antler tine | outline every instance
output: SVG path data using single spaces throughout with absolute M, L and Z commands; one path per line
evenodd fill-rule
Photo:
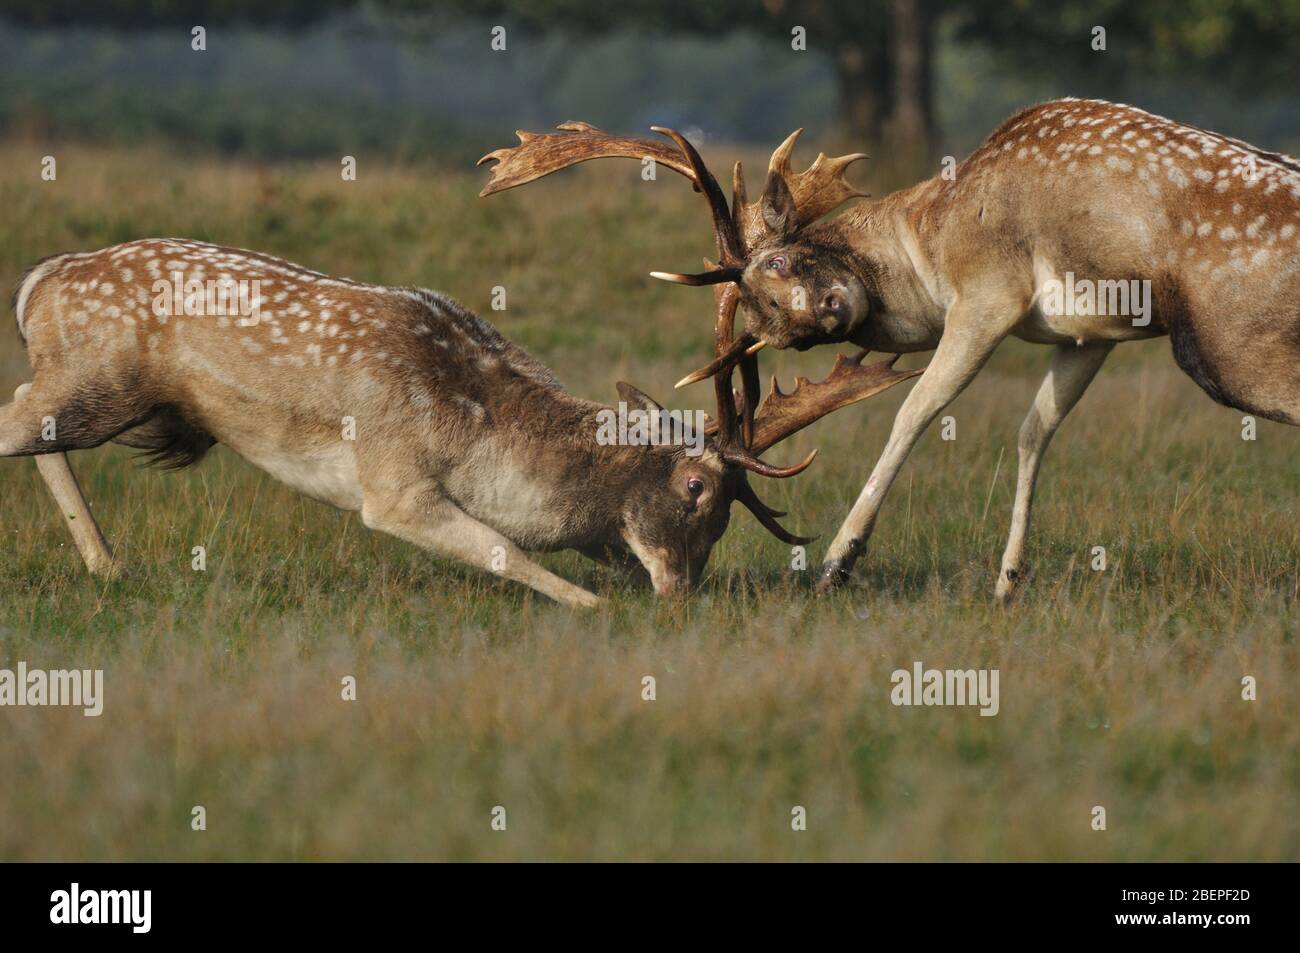
M 743 267 L 746 256 L 733 222 L 731 211 L 716 179 L 709 170 L 696 149 L 684 136 L 669 128 L 655 126 L 651 130 L 671 138 L 676 143 L 692 169 L 694 180 L 709 202 L 721 266 L 725 268 Z
M 800 462 L 790 467 L 778 467 L 761 460 L 750 451 L 733 446 L 722 448 L 721 455 L 726 462 L 762 476 L 781 479 L 793 477 L 807 469 L 817 456 L 817 450 L 813 450 Z
M 747 204 L 747 195 L 742 165 L 741 161 L 736 161 L 733 167 L 732 212 L 732 219 L 733 227 L 737 235 L 747 248 L 752 247 L 746 240 L 743 227 L 742 212 Z
M 796 142 L 803 131 L 802 127 L 794 130 L 773 152 L 769 162 L 769 172 L 776 172 L 789 180 L 791 171 L 790 157 Z
M 734 318 L 740 299 L 740 289 L 734 284 L 714 285 L 715 313 L 715 352 L 720 359 L 734 352 Z M 731 382 L 733 364 L 713 375 L 717 412 L 717 438 L 719 447 L 724 449 L 734 444 L 737 434 L 737 409 Z
M 797 128 L 773 153 L 769 163 L 769 174 L 775 173 L 784 178 L 793 198 L 796 212 L 795 227 L 801 228 L 814 222 L 851 199 L 868 196 L 845 180 L 846 171 L 853 163 L 869 157 L 861 152 L 832 158 L 821 152 L 811 166 L 801 173 L 793 173 L 791 166 L 792 151 L 802 130 Z M 736 227 L 746 248 L 752 248 L 766 237 L 770 231 L 762 216 L 761 199 L 732 210 Z
M 790 545 L 808 545 L 818 537 L 804 537 L 790 533 L 777 521 L 777 517 L 786 515 L 767 506 L 757 495 L 743 475 L 736 497 L 759 521 L 765 528 L 780 540 Z
M 749 451 L 758 455 L 777 443 L 835 410 L 878 394 L 903 381 L 920 375 L 924 369 L 894 370 L 899 355 L 865 366 L 861 362 L 868 352 L 864 351 L 850 359 L 839 353 L 831 373 L 822 381 L 812 384 L 805 378 L 797 378 L 795 386 L 789 393 L 782 393 L 773 377 L 771 391 L 756 413 L 754 438 Z
M 563 134 L 537 134 L 520 130 L 516 132 L 521 144 L 517 146 L 495 150 L 478 159 L 478 165 L 495 161 L 488 181 L 479 194 L 483 197 L 528 183 L 551 173 L 595 158 L 614 157 L 641 159 L 647 157 L 691 180 L 699 188 L 691 163 L 681 152 L 660 141 L 611 135 L 588 123 L 577 121 L 569 121 L 556 126 Z
M 756 343 L 754 338 L 747 334 L 743 334 L 735 339 L 727 350 L 719 354 L 708 364 L 684 377 L 676 383 L 675 388 L 680 388 L 714 376 L 720 372 L 733 366 L 742 359 Z
M 740 364 L 743 400 L 740 407 L 741 432 L 744 446 L 752 447 L 754 435 L 754 417 L 761 393 L 757 356 L 746 351 L 740 360 Z

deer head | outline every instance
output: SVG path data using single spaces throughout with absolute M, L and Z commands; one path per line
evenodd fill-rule
M 745 333 L 733 342 L 734 349 L 681 381 L 678 387 L 717 374 L 739 362 L 750 378 L 754 377 L 753 353 L 766 344 L 803 350 L 816 344 L 850 339 L 869 317 L 875 297 L 869 274 L 854 266 L 851 248 L 832 230 L 811 227 L 848 200 L 866 195 L 845 181 L 847 167 L 866 156 L 860 153 L 831 158 L 821 153 L 810 167 L 799 173 L 792 171 L 790 157 L 801 130 L 796 130 L 772 153 L 763 194 L 755 201 L 748 201 L 741 163 L 734 166 L 732 202 L 730 208 L 717 182 L 692 145 L 676 131 L 658 127 L 653 129 L 675 142 L 677 149 L 649 140 L 611 136 L 585 123 L 569 122 L 557 127 L 567 133 L 540 135 L 519 131 L 520 146 L 491 152 L 479 162 L 498 161 L 483 192 L 484 196 L 529 182 L 567 166 L 600 157 L 648 158 L 687 177 L 708 201 L 720 260 L 700 274 L 652 272 L 655 278 L 688 285 L 731 284 L 739 288 L 746 315 Z

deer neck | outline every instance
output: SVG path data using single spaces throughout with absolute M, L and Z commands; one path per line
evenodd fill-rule
M 521 548 L 536 551 L 595 547 L 618 540 L 624 501 L 644 460 L 647 448 L 600 444 L 597 438 L 603 405 L 575 397 L 557 387 L 523 381 L 509 403 L 485 408 L 492 427 L 485 437 L 470 442 L 446 484 L 457 504 L 472 516 L 499 529 Z
M 930 250 L 935 246 L 931 236 L 938 225 L 929 212 L 931 182 L 925 182 L 874 202 L 861 204 L 819 228 L 822 238 L 830 240 L 843 249 L 858 278 L 871 290 L 872 306 L 870 317 L 852 338 L 854 343 L 873 350 L 897 352 L 925 351 L 936 346 L 943 329 L 943 318 L 952 295 Z

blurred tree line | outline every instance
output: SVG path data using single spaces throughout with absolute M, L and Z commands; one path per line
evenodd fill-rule
M 535 85 L 561 85 L 597 43 L 623 51 L 603 75 L 615 87 L 620 73 L 639 71 L 643 99 L 658 97 L 652 121 L 676 121 L 675 109 L 697 122 L 708 120 L 710 103 L 734 119 L 721 132 L 741 139 L 761 134 L 753 114 L 816 112 L 848 142 L 920 162 L 936 157 L 942 125 L 961 125 L 961 108 L 1061 94 L 1130 98 L 1139 91 L 1143 106 L 1199 98 L 1234 116 L 1243 102 L 1272 124 L 1294 83 L 1300 0 L 843 0 L 376 0 L 101 0 L 91 6 L 75 0 L 0 0 L 0 19 L 48 37 L 66 29 L 139 33 L 193 25 L 233 25 L 250 32 L 301 31 L 331 21 L 355 33 L 385 22 L 410 44 L 434 44 L 469 26 L 500 23 L 530 40 L 529 53 L 545 60 L 526 74 L 483 61 L 458 60 L 462 76 L 429 73 L 471 103 L 478 102 L 475 77 L 494 84 L 520 83 L 519 124 L 541 111 Z M 685 89 L 686 78 L 635 56 L 632 44 L 673 37 L 698 89 Z M 366 68 L 396 90 L 404 67 L 373 55 Z M 938 82 L 943 60 L 962 65 L 964 56 L 981 66 Z M 398 119 L 385 114 L 384 90 L 379 87 L 371 120 L 378 128 Z M 802 31 L 809 65 L 779 54 L 797 48 Z M 427 134 L 452 137 L 449 123 L 429 119 Z M 834 92 L 834 108 L 810 102 L 828 86 Z M 1212 118 L 1173 108 L 1176 117 L 1204 123 Z M 1294 122 L 1282 135 L 1294 140 Z M 625 83 L 625 100 L 636 97 Z
M 959 38 L 993 50 L 1009 67 L 1047 74 L 1064 69 L 1087 71 L 1104 63 L 1099 86 L 1113 94 L 1125 88 L 1135 74 L 1152 73 L 1179 80 L 1213 78 L 1248 94 L 1267 89 L 1292 89 L 1297 78 L 1296 43 L 1300 36 L 1300 0 L 869 0 L 628 0 L 617 4 L 575 0 L 457 0 L 450 6 L 484 15 L 512 17 L 535 28 L 601 30 L 637 28 L 719 35 L 740 27 L 805 28 L 809 45 L 829 51 L 835 74 L 841 122 L 849 139 L 930 156 L 935 129 L 934 92 L 935 47 L 941 21 L 951 21 Z M 420 0 L 387 0 L 392 7 L 412 11 L 429 6 Z M 1098 50 L 1092 32 L 1098 25 L 1106 29 L 1106 47 Z

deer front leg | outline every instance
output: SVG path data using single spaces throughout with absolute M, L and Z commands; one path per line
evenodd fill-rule
M 92 574 L 110 577 L 117 575 L 121 567 L 113 558 L 107 542 L 94 517 L 71 469 L 65 452 L 35 455 L 38 470 L 55 501 L 87 568 Z M 14 393 L 14 402 L 0 412 L 0 453 L 31 453 L 33 434 L 39 432 L 41 415 L 46 406 L 33 406 L 28 397 L 33 385 L 25 382 Z M 13 439 L 6 439 L 11 430 Z
M 92 514 L 69 463 L 66 452 L 36 456 L 35 461 L 39 472 L 59 508 L 76 546 L 90 574 L 111 578 L 120 574 L 120 566 L 114 558 L 106 539 Z
M 1093 342 L 1081 346 L 1062 344 L 1056 347 L 1050 368 L 1021 427 L 1018 438 L 1019 470 L 1010 531 L 996 586 L 996 600 L 1005 606 L 1015 594 L 1024 576 L 1023 557 L 1036 481 L 1044 453 L 1058 427 L 1086 390 L 1114 346 L 1114 342 Z
M 587 608 L 598 606 L 602 600 L 595 595 L 555 575 L 533 561 L 506 537 L 465 513 L 433 487 L 420 487 L 392 497 L 366 497 L 361 516 L 367 527 L 385 532 L 439 554 L 455 558 L 528 586 L 562 604 Z
M 1007 306 L 991 311 L 999 318 L 976 317 L 989 314 L 988 310 L 954 304 L 947 317 L 945 330 L 932 360 L 900 408 L 886 446 L 853 508 L 834 539 L 824 562 L 818 589 L 824 592 L 846 581 L 853 565 L 869 538 L 885 496 L 917 440 L 932 421 L 967 385 L 983 365 L 1022 311 Z

